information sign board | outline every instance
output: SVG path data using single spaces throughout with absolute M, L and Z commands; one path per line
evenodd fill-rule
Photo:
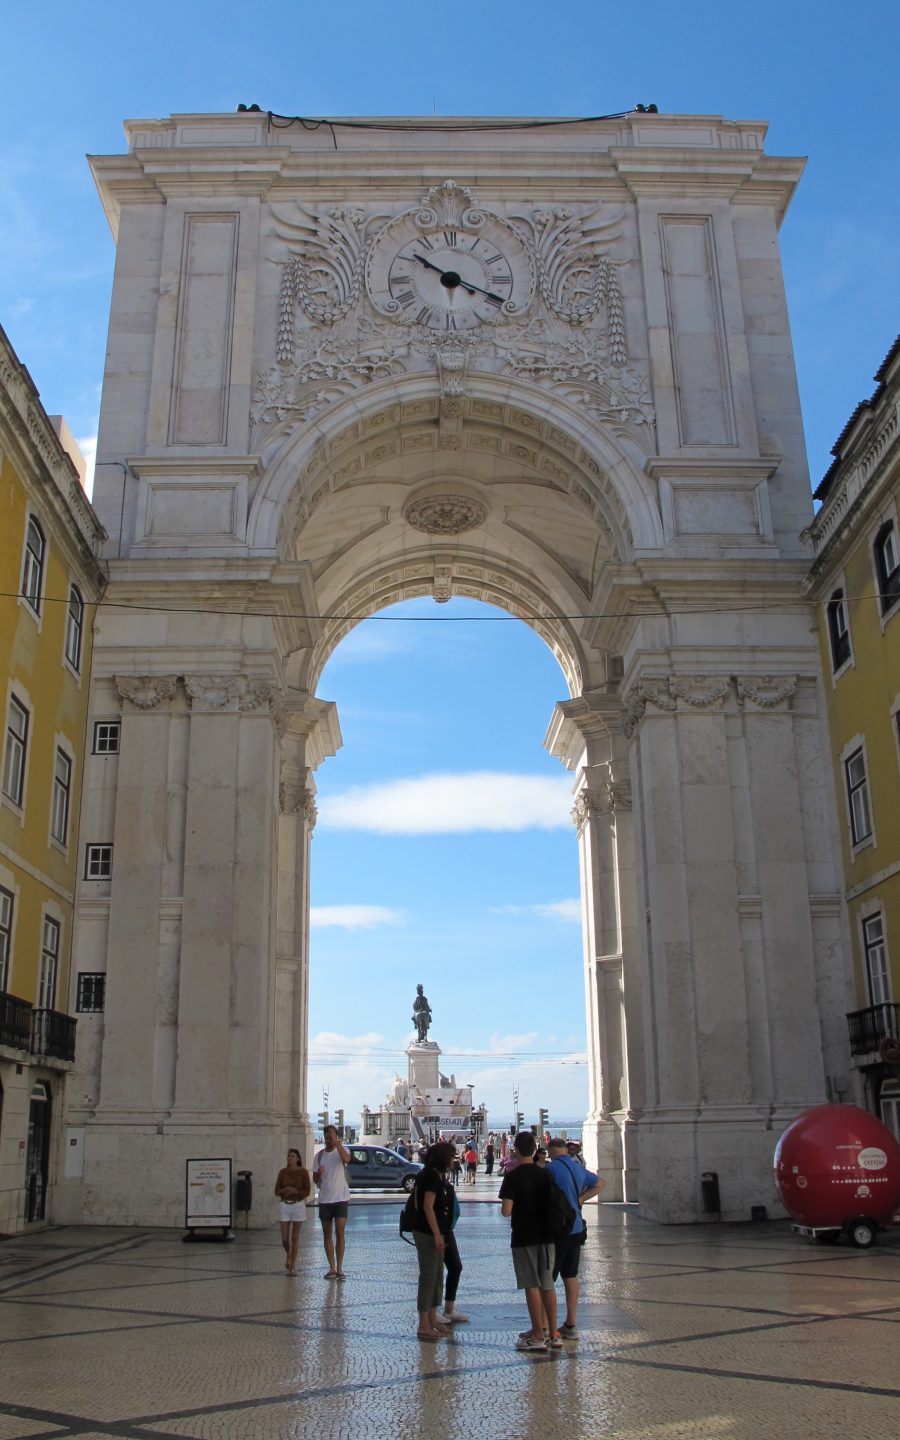
M 208 1159 L 187 1159 L 186 1164 L 186 1195 L 185 1204 L 187 1229 L 229 1228 L 232 1223 L 232 1162 L 230 1158 L 212 1158 Z

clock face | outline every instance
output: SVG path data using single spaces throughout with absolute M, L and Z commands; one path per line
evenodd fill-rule
M 380 237 L 370 256 L 367 271 L 369 294 L 376 309 L 402 323 L 416 324 L 445 333 L 463 332 L 521 313 L 532 300 L 533 276 L 527 253 L 512 228 L 489 220 L 476 230 L 449 226 L 422 230 L 409 215 L 387 227 L 387 234 Z

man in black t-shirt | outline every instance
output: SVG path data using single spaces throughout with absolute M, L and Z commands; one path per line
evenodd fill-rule
M 499 1193 L 503 1216 L 511 1218 L 511 1244 L 517 1287 L 524 1290 L 531 1328 L 520 1334 L 515 1348 L 530 1353 L 547 1353 L 548 1348 L 555 1350 L 563 1349 L 557 1326 L 556 1294 L 553 1279 L 554 1247 L 549 1235 L 547 1217 L 551 1181 L 548 1175 L 534 1164 L 535 1138 L 530 1132 L 522 1132 L 515 1137 L 516 1167 L 504 1177 Z

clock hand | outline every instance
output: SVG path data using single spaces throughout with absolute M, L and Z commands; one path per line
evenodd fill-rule
M 443 271 L 440 267 L 414 251 L 412 258 L 418 261 L 425 267 L 438 273 L 446 288 L 451 290 L 460 287 L 470 294 L 480 293 L 490 300 L 500 304 L 504 304 L 504 298 L 465 280 L 454 271 Z
M 504 298 L 495 294 L 472 283 L 464 280 L 460 278 L 459 283 L 469 294 L 478 293 L 483 295 L 490 300 L 501 304 L 504 303 Z
M 444 273 L 440 266 L 436 265 L 425 257 L 413 252 L 412 258 L 418 261 L 427 268 L 434 271 L 440 275 Z

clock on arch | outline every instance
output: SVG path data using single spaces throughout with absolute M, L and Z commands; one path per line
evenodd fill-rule
M 407 212 L 385 226 L 371 247 L 365 268 L 368 294 L 375 309 L 395 321 L 445 333 L 464 332 L 524 313 L 532 302 L 535 285 L 534 268 L 527 248 L 513 227 L 499 217 L 474 206 L 469 192 L 450 181 L 429 191 L 424 208 Z

